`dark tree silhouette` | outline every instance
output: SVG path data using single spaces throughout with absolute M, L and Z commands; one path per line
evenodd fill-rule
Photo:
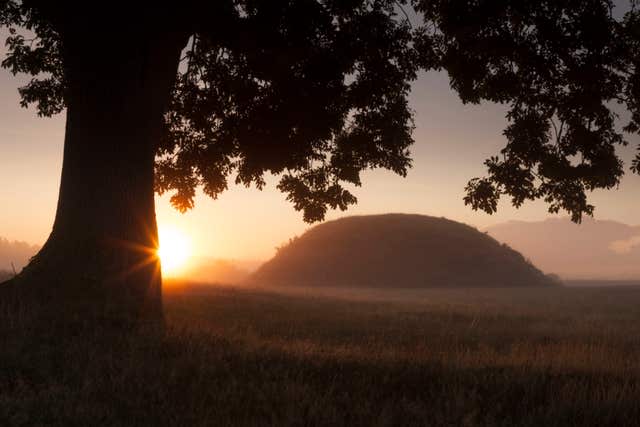
M 154 207 L 154 176 L 156 192 L 175 191 L 171 203 L 181 211 L 192 207 L 196 186 L 214 198 L 227 187 L 227 178 L 233 174 L 237 183 L 262 187 L 264 173 L 281 174 L 280 188 L 309 221 L 320 220 L 328 207 L 344 209 L 356 200 L 340 183 L 360 184 L 359 171 L 380 166 L 404 175 L 409 167 L 412 121 L 407 99 L 411 82 L 419 66 L 409 23 L 396 15 L 394 1 L 257 1 L 109 2 L 100 7 L 76 1 L 24 1 L 3 2 L 0 22 L 10 28 L 9 53 L 3 65 L 15 73 L 34 74 L 34 79 L 20 90 L 24 105 L 34 103 L 41 115 L 48 116 L 66 109 L 67 117 L 63 167 L 58 208 L 51 236 L 41 251 L 11 286 L 22 295 L 28 287 L 36 297 L 86 297 L 135 316 L 141 314 L 152 319 L 161 317 L 160 276 L 155 252 L 157 235 Z M 19 27 L 32 31 L 36 37 L 21 35 Z
M 514 206 L 519 207 L 527 200 L 544 199 L 552 213 L 566 210 L 575 222 L 579 222 L 584 214 L 592 215 L 594 208 L 588 201 L 587 193 L 596 189 L 611 189 L 616 187 L 624 173 L 623 163 L 616 153 L 616 147 L 628 144 L 616 126 L 616 115 L 612 108 L 616 103 L 625 105 L 632 113 L 631 121 L 625 126 L 624 131 L 637 133 L 640 128 L 639 102 L 640 98 L 640 20 L 633 0 L 632 8 L 623 21 L 614 19 L 614 3 L 606 0 L 501 1 L 451 0 L 420 0 L 418 7 L 433 24 L 434 32 L 429 36 L 437 45 L 438 62 L 450 74 L 451 84 L 464 102 L 476 103 L 486 100 L 509 105 L 508 126 L 504 132 L 508 143 L 499 155 L 487 160 L 488 177 L 471 179 L 467 187 L 466 204 L 489 213 L 495 213 L 501 194 L 510 195 Z M 639 174 L 640 153 L 632 163 L 631 170 Z
M 471 1 L 455 0 L 253 0 L 154 2 L 107 2 L 98 6 L 78 1 L 0 0 L 0 26 L 9 27 L 8 54 L 2 65 L 11 71 L 34 76 L 20 91 L 23 105 L 35 104 L 40 115 L 47 116 L 66 110 L 67 118 L 63 168 L 58 207 L 52 233 L 41 251 L 7 289 L 45 301 L 87 297 L 98 311 L 112 307 L 135 318 L 161 319 L 161 298 L 153 192 L 173 191 L 172 204 L 181 211 L 192 208 L 197 187 L 214 198 L 227 188 L 228 179 L 262 188 L 267 172 L 280 176 L 278 187 L 309 222 L 321 220 L 328 208 L 344 209 L 357 201 L 343 184 L 360 185 L 360 171 L 383 167 L 404 176 L 410 164 L 412 117 L 407 100 L 410 84 L 420 69 L 447 69 L 453 86 L 465 102 L 495 101 L 511 104 L 505 156 L 488 160 L 490 177 L 470 182 L 467 203 L 493 213 L 500 193 L 510 194 L 517 206 L 527 199 L 544 198 L 552 210 L 565 209 L 577 219 L 592 210 L 584 191 L 615 186 L 624 171 L 613 147 L 624 142 L 606 102 L 620 98 L 636 111 L 635 45 L 633 12 L 624 24 L 613 20 L 606 0 Z M 637 131 L 637 113 L 628 131 Z

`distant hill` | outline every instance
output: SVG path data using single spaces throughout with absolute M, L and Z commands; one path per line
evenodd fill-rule
M 640 227 L 628 225 L 612 221 L 595 220 L 587 217 L 580 226 L 567 219 L 554 218 L 538 222 L 513 221 L 491 227 L 486 230 L 491 236 L 521 252 L 545 272 L 557 274 L 566 279 L 593 279 L 626 280 L 640 279 Z
M 13 263 L 17 271 L 21 270 L 28 262 L 30 258 L 34 256 L 40 249 L 38 245 L 31 245 L 25 242 L 15 241 L 10 241 L 7 239 L 0 237 L 0 270 L 5 270 L 12 271 L 12 267 L 11 264 Z
M 549 285 L 552 281 L 517 252 L 499 243 L 491 237 L 467 225 L 446 219 L 419 215 L 389 214 L 383 215 L 348 217 L 318 225 L 278 250 L 276 256 L 261 267 L 251 276 L 250 281 L 257 284 L 275 285 L 379 287 L 488 287 Z

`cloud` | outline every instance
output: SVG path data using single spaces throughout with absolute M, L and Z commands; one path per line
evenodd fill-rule
M 609 249 L 618 254 L 627 254 L 631 252 L 635 247 L 640 247 L 640 235 L 637 235 L 625 240 L 618 240 L 614 241 L 609 245 Z

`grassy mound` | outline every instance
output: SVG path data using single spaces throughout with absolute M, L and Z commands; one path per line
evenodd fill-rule
M 524 287 L 548 285 L 552 282 L 519 253 L 470 226 L 446 219 L 419 215 L 389 214 L 370 216 L 348 217 L 316 226 L 278 251 L 277 256 L 262 266 L 250 279 L 257 284 L 317 286 L 394 287 L 494 287 L 517 286 Z

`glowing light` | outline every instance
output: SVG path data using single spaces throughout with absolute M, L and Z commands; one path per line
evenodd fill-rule
M 190 254 L 190 242 L 186 235 L 178 230 L 171 228 L 160 228 L 159 233 L 159 242 L 158 255 L 161 261 L 162 273 L 167 276 L 174 276 L 178 274 L 189 258 Z

